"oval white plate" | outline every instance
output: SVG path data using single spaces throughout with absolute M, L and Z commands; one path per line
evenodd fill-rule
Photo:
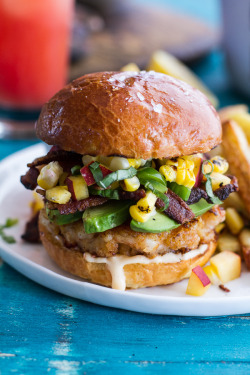
M 10 156 L 0 163 L 0 223 L 4 223 L 7 217 L 18 218 L 20 223 L 15 227 L 11 228 L 6 232 L 16 237 L 17 243 L 10 245 L 0 240 L 0 255 L 4 261 L 26 276 L 39 284 L 66 295 L 102 305 L 134 311 L 155 314 L 197 316 L 211 316 L 250 313 L 250 273 L 244 269 L 240 278 L 227 284 L 231 293 L 226 293 L 213 285 L 203 297 L 192 297 L 185 294 L 187 280 L 169 286 L 130 290 L 123 292 L 92 284 L 69 274 L 61 270 L 50 259 L 41 245 L 34 245 L 23 242 L 19 237 L 23 232 L 25 224 L 29 217 L 30 212 L 29 203 L 32 198 L 32 192 L 25 189 L 20 183 L 20 175 L 25 173 L 27 163 L 32 161 L 36 157 L 46 154 L 45 145 L 38 144 Z

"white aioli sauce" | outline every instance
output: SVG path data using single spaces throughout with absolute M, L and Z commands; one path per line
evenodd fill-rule
M 89 253 L 84 253 L 84 257 L 87 262 L 94 263 L 106 263 L 112 277 L 112 288 L 124 291 L 126 288 L 126 279 L 124 271 L 124 266 L 130 264 L 150 264 L 171 263 L 175 263 L 179 262 L 183 260 L 188 260 L 202 254 L 207 250 L 208 246 L 207 244 L 201 244 L 198 249 L 189 251 L 189 252 L 184 254 L 178 253 L 174 253 L 170 252 L 163 255 L 159 255 L 154 258 L 150 259 L 145 256 L 141 255 L 133 256 L 132 257 L 121 255 L 117 255 L 109 258 L 103 257 L 94 257 Z

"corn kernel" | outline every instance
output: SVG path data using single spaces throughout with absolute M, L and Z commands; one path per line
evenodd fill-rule
M 33 216 L 34 215 L 38 212 L 43 208 L 44 208 L 44 203 L 41 196 L 38 193 L 34 192 L 33 193 L 34 200 L 30 202 L 30 206 L 32 211 Z
M 56 160 L 55 162 L 51 162 L 47 165 L 42 168 L 38 177 L 37 180 L 38 185 L 42 188 L 46 190 L 55 187 L 57 184 L 59 179 L 63 172 L 63 170 L 60 165 Z
M 68 189 L 67 186 L 58 186 L 50 189 L 46 190 L 46 199 L 53 202 L 61 204 L 65 204 L 66 203 L 70 200 L 71 196 L 71 193 L 66 189 Z
M 146 212 L 148 213 L 152 211 L 155 205 L 157 198 L 155 194 L 149 191 L 146 193 L 146 197 L 145 197 L 141 199 L 137 202 L 137 206 L 141 211 Z
M 227 185 L 231 183 L 231 179 L 228 177 L 222 174 L 215 172 L 214 172 L 210 174 L 212 185 L 212 189 L 215 190 L 223 186 Z
M 127 159 L 129 163 L 129 165 L 137 169 L 141 166 L 142 163 L 142 159 Z
M 153 210 L 149 212 L 143 211 L 141 211 L 137 205 L 134 205 L 130 207 L 130 214 L 133 219 L 139 222 L 145 222 L 149 220 L 156 212 L 155 208 L 151 209 Z
M 191 170 L 187 170 L 186 172 L 186 176 L 184 185 L 187 187 L 191 189 L 195 184 L 196 178 L 194 172 Z
M 227 161 L 223 158 L 219 156 L 216 156 L 211 159 L 211 160 L 213 164 L 214 168 L 214 172 L 217 172 L 222 174 L 226 173 L 229 167 L 229 165 Z
M 172 182 L 175 181 L 176 177 L 176 173 L 177 174 L 175 170 L 169 165 L 164 165 L 160 167 L 159 172 L 165 177 L 166 181 Z
M 140 183 L 139 179 L 135 176 L 129 179 L 126 179 L 121 182 L 121 187 L 122 185 L 123 190 L 131 192 L 135 191 L 140 187 Z
M 178 160 L 176 159 L 169 159 L 164 161 L 166 162 L 164 164 L 172 166 L 176 166 L 177 168 L 178 164 Z M 164 160 L 163 158 L 162 160 Z
M 178 158 L 178 163 L 176 179 L 176 183 L 180 185 L 184 185 L 185 180 L 186 176 L 186 163 L 184 159 L 180 158 Z

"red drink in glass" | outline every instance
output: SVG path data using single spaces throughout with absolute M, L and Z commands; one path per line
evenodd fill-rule
M 39 108 L 52 96 L 65 85 L 67 75 L 70 35 L 74 0 L 0 0 L 0 107 L 20 109 L 30 109 Z

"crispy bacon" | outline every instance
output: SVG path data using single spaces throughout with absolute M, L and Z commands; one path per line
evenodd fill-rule
M 64 204 L 60 204 L 49 201 L 45 202 L 47 203 L 47 207 L 52 210 L 57 209 L 60 213 L 61 214 L 72 214 L 78 211 L 83 211 L 90 207 L 101 205 L 108 201 L 108 199 L 103 197 L 91 196 L 90 197 L 82 200 L 76 201 L 69 201 L 68 203 Z
M 36 158 L 33 162 L 28 164 L 27 166 L 31 168 L 31 167 L 35 167 L 41 165 L 50 163 L 52 161 L 65 162 L 69 162 L 73 164 L 82 164 L 82 155 L 72 152 L 62 150 L 58 149 L 60 150 L 50 151 L 49 150 L 48 154 L 42 157 Z
M 227 177 L 231 178 L 231 183 L 220 188 L 214 191 L 214 195 L 216 196 L 222 201 L 226 200 L 231 193 L 238 191 L 238 185 L 237 178 L 233 176 L 229 176 Z M 190 196 L 187 202 L 186 202 L 188 205 L 196 203 L 202 198 L 204 198 L 208 203 L 212 203 L 209 197 L 204 189 L 200 188 L 193 188 L 191 192 Z
M 163 212 L 167 213 L 165 214 L 177 222 L 181 224 L 183 224 L 192 220 L 195 216 L 194 214 L 187 204 L 177 195 L 169 189 L 168 188 L 167 196 L 169 199 L 169 204 L 168 208 Z M 156 202 L 156 207 L 159 208 L 163 208 L 164 206 L 162 201 L 159 197 Z
M 119 196 L 121 200 L 130 200 L 137 201 L 146 196 L 146 193 L 144 189 L 139 189 L 136 191 L 132 192 L 120 191 Z
M 38 226 L 38 222 L 39 212 L 34 216 L 26 223 L 25 230 L 24 234 L 20 237 L 27 242 L 34 243 L 39 243 L 40 241 L 40 236 Z
M 24 185 L 26 189 L 34 190 L 36 188 L 37 184 L 37 180 L 39 173 L 39 172 L 35 167 L 31 167 L 26 173 L 25 175 L 21 176 L 21 183 Z

